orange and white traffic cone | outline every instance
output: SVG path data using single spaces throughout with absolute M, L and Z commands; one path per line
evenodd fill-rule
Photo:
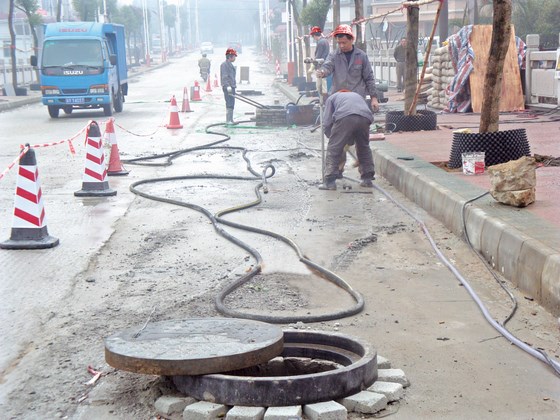
M 192 86 L 191 89 L 191 101 L 200 101 L 202 100 L 200 94 L 200 87 L 197 80 L 196 82 L 195 80 L 193 88 Z
M 211 79 L 209 75 L 208 74 L 206 87 L 205 91 L 208 92 L 212 92 L 211 81 Z
M 83 176 L 82 189 L 73 193 L 78 197 L 89 197 L 112 196 L 116 195 L 117 191 L 110 189 L 107 177 L 107 169 L 105 163 L 105 157 L 103 148 L 101 135 L 98 124 L 93 120 L 89 126 L 86 133 L 86 156 L 85 167 Z
M 118 146 L 115 132 L 114 127 L 114 119 L 110 118 L 106 124 L 104 135 L 104 139 L 106 143 L 108 142 L 111 146 L 110 158 L 107 173 L 108 176 L 122 176 L 130 174 L 123 166 L 120 159 Z
M 219 84 L 217 74 L 215 74 L 214 85 L 214 87 L 219 87 Z
M 56 247 L 59 243 L 59 239 L 49 236 L 47 226 L 36 159 L 34 150 L 30 148 L 20 159 L 14 204 L 14 213 L 13 222 L 10 239 L 0 243 L 0 248 L 5 249 L 42 249 Z M 27 143 L 26 147 L 30 147 Z
M 170 103 L 170 118 L 169 122 L 170 123 L 165 126 L 169 129 L 179 129 L 183 128 L 183 124 L 182 126 L 179 119 L 177 103 L 175 97 L 176 96 L 172 96 Z
M 193 112 L 190 107 L 190 105 L 188 97 L 188 88 L 186 87 L 184 87 L 183 96 L 182 107 L 181 112 Z

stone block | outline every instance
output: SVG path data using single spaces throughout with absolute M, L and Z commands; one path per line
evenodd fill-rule
M 183 420 L 209 420 L 214 419 L 225 416 L 228 410 L 225 405 L 217 404 L 204 401 L 201 401 L 187 406 L 183 412 Z
M 225 419 L 228 420 L 263 420 L 265 412 L 265 408 L 263 407 L 235 406 L 227 412 Z
M 402 384 L 394 382 L 389 382 L 377 381 L 366 390 L 368 391 L 385 395 L 389 402 L 397 401 L 403 397 L 404 393 L 404 388 Z
M 387 369 L 391 368 L 391 362 L 386 358 L 382 356 L 378 355 L 377 356 L 377 368 L 380 369 Z
M 302 406 L 286 406 L 284 407 L 269 407 L 266 411 L 264 416 L 264 420 L 301 420 L 302 416 Z
M 157 399 L 154 405 L 157 412 L 162 415 L 168 415 L 177 414 L 183 412 L 186 407 L 191 404 L 195 403 L 197 400 L 193 398 L 189 397 L 169 395 L 164 395 Z
M 410 385 L 410 383 L 401 369 L 378 369 L 378 381 L 398 383 L 406 387 Z
M 302 410 L 309 420 L 346 420 L 348 412 L 346 408 L 342 405 L 334 401 L 330 401 L 326 402 L 323 402 L 312 404 L 305 405 Z
M 342 399 L 340 403 L 349 411 L 366 414 L 370 414 L 378 412 L 386 408 L 388 401 L 387 397 L 383 394 L 379 394 L 368 391 L 363 391 L 359 393 Z

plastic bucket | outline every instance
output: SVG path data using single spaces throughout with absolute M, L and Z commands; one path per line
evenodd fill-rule
M 467 175 L 474 175 L 483 174 L 485 169 L 485 152 L 468 152 L 466 153 L 462 153 L 462 165 L 463 173 Z

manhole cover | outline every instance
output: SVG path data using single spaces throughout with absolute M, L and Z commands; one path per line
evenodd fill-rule
M 256 321 L 227 318 L 195 318 L 191 319 L 156 322 L 123 331 L 105 339 L 105 357 L 108 364 L 116 368 L 137 373 L 160 375 L 196 375 L 225 372 L 257 365 L 278 356 L 283 350 L 283 332 L 279 327 Z

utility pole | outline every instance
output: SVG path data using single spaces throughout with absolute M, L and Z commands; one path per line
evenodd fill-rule
M 195 38 L 196 46 L 200 45 L 199 22 L 199 17 L 198 4 L 198 0 L 195 0 Z
M 147 4 L 146 5 L 147 0 L 142 0 L 143 16 L 144 31 L 145 51 L 145 61 L 147 66 L 150 66 L 150 43 L 149 28 L 149 24 Z

